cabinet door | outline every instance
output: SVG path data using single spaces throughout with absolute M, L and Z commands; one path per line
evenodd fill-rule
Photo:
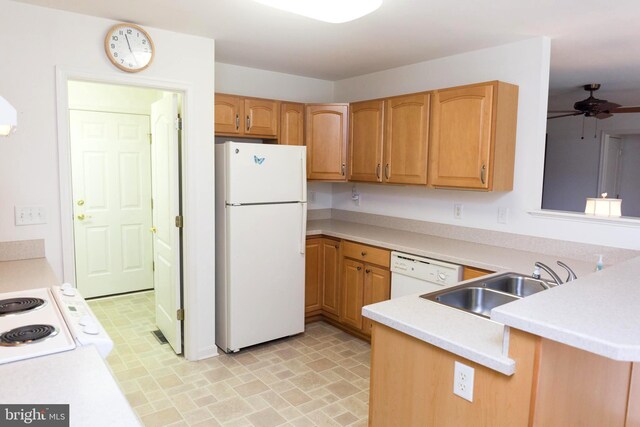
M 304 104 L 282 102 L 281 107 L 280 116 L 281 120 L 280 129 L 279 144 L 286 145 L 304 145 Z
M 315 238 L 306 240 L 305 267 L 305 314 L 314 314 L 321 309 L 321 287 L 323 278 L 322 261 L 322 245 L 323 239 L 319 238 Z
M 491 146 L 494 85 L 488 84 L 443 90 L 435 93 L 432 111 L 430 155 L 430 182 L 433 186 L 481 189 L 489 189 L 490 150 Z
M 378 302 L 385 301 L 390 299 L 390 271 L 388 270 L 366 264 L 365 268 L 363 306 Z M 370 335 L 371 333 L 372 321 L 366 318 L 363 318 L 363 325 L 362 329 L 364 333 Z
M 306 106 L 306 122 L 307 168 L 308 178 L 312 180 L 346 181 L 346 152 L 348 124 L 348 104 L 315 104 Z
M 342 264 L 341 303 L 340 322 L 358 329 L 362 329 L 362 320 L 361 311 L 363 304 L 364 280 L 364 264 L 344 257 Z
M 266 136 L 277 137 L 279 113 L 279 101 L 260 99 L 253 99 L 249 98 L 244 100 L 245 128 L 244 135 L 262 135 Z
M 321 307 L 324 313 L 332 315 L 337 318 L 339 315 L 339 296 L 340 262 L 340 242 L 330 239 L 323 239 L 323 259 L 323 286 L 321 290 Z
M 239 96 L 219 94 L 215 94 L 215 134 L 241 134 L 241 123 L 243 114 L 242 109 L 242 101 Z
M 382 182 L 383 131 L 384 109 L 384 100 L 379 100 L 354 103 L 350 104 L 350 113 L 349 124 L 350 128 L 349 143 L 349 181 Z
M 386 101 L 385 114 L 384 167 L 383 173 L 385 182 L 403 184 L 427 184 L 428 129 L 429 123 L 428 119 L 430 95 L 426 93 L 391 98 Z

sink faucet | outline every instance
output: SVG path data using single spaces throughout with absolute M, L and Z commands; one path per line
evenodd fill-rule
M 546 265 L 540 262 L 536 262 L 535 265 L 536 268 L 533 274 L 533 278 L 540 279 L 540 275 L 539 270 L 541 268 L 547 272 L 553 279 L 557 285 L 559 285 L 563 283 L 563 282 L 560 278 L 555 272 L 555 271 Z
M 574 271 L 566 264 L 561 261 L 557 261 L 557 263 L 558 265 L 566 270 L 568 274 L 566 281 L 567 282 L 577 279 L 577 277 Z

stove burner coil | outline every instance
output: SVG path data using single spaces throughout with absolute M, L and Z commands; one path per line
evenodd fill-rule
M 35 343 L 57 335 L 58 331 L 54 326 L 41 324 L 22 326 L 0 334 L 0 346 L 17 346 L 27 344 Z
M 38 298 L 25 297 L 23 298 L 15 298 L 0 300 L 0 316 L 4 316 L 4 315 L 21 313 L 36 309 L 45 305 L 45 300 Z

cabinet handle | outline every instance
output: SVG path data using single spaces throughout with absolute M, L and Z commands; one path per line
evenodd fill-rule
M 250 117 L 251 116 L 247 115 L 246 120 L 246 130 L 249 131 L 251 123 Z
M 339 249 L 339 245 L 337 245 L 333 246 L 337 249 Z
M 341 175 L 344 176 L 345 176 L 345 170 L 346 166 L 345 163 L 342 163 L 341 168 Z
M 368 274 L 372 272 L 371 271 L 370 269 L 366 269 L 365 272 L 366 273 Z
M 361 271 L 362 269 L 362 267 L 358 266 L 357 269 L 357 271 Z
M 379 162 L 376 167 L 376 175 L 377 179 L 378 179 L 382 178 L 380 177 L 381 165 Z
M 362 255 L 363 257 L 367 255 L 368 254 L 364 251 L 362 251 L 361 253 L 361 257 Z
M 385 177 L 388 181 L 389 177 L 389 166 L 388 162 L 385 166 Z
M 486 166 L 484 163 L 481 168 L 480 177 L 482 184 L 485 184 L 485 182 Z
M 239 118 L 239 114 L 236 114 L 236 130 L 239 130 L 240 119 Z

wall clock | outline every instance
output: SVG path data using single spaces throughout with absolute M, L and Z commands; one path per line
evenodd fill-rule
M 128 23 L 114 25 L 108 32 L 105 38 L 105 50 L 108 58 L 118 68 L 126 72 L 139 72 L 145 69 L 152 63 L 154 56 L 154 45 L 152 40 L 148 33 L 141 27 L 137 25 Z

